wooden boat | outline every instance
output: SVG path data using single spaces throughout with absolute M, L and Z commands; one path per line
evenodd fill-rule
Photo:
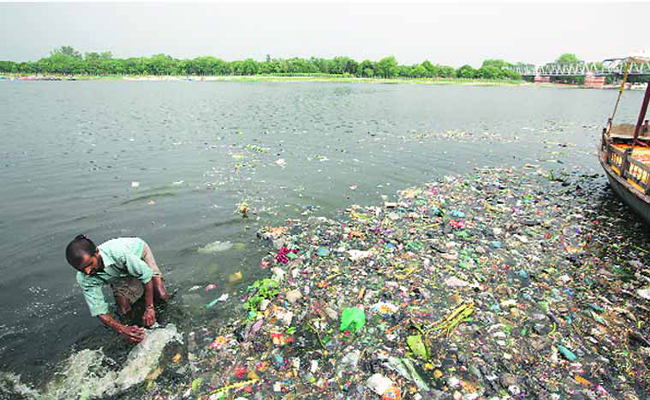
M 599 161 L 605 172 L 612 188 L 626 204 L 642 218 L 646 224 L 650 226 L 650 135 L 648 121 L 645 117 L 650 99 L 650 85 L 647 85 L 636 124 L 623 124 L 615 125 L 613 121 L 624 89 L 630 62 L 645 62 L 650 61 L 650 55 L 632 55 L 624 60 L 626 64 L 625 72 L 614 111 L 603 130 L 599 152 Z

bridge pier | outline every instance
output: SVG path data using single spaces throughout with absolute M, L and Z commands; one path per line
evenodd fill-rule
M 602 76 L 600 77 L 596 77 L 592 72 L 588 72 L 585 76 L 584 85 L 586 87 L 599 88 L 603 88 L 605 83 L 606 77 Z
M 550 83 L 550 77 L 546 76 L 547 77 L 544 77 L 539 74 L 537 74 L 534 79 L 534 83 Z

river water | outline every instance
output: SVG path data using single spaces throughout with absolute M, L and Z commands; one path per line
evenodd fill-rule
M 378 204 L 405 187 L 447 175 L 463 174 L 481 166 L 521 166 L 529 164 L 602 175 L 595 155 L 600 132 L 615 102 L 617 91 L 563 88 L 442 86 L 392 84 L 185 82 L 7 82 L 0 83 L 0 190 L 2 202 L 0 208 L 0 370 L 21 375 L 22 380 L 37 385 L 47 380 L 41 375 L 74 351 L 101 347 L 118 361 L 129 347 L 90 316 L 71 269 L 65 262 L 64 248 L 73 237 L 82 232 L 99 243 L 117 236 L 142 236 L 151 246 L 177 304 L 164 318 L 192 325 L 204 318 L 223 318 L 239 301 L 239 294 L 258 276 L 260 258 L 268 251 L 254 235 L 260 227 L 307 215 L 332 216 L 351 204 Z M 620 121 L 634 122 L 642 92 L 628 92 L 619 110 Z M 230 294 L 230 303 L 213 311 L 192 313 L 223 292 Z M 243 201 L 249 206 L 247 219 L 236 211 Z M 241 272 L 243 280 L 229 284 L 229 274 Z M 213 282 L 217 289 L 207 294 L 202 288 Z M 216 252 L 197 251 L 210 243 Z

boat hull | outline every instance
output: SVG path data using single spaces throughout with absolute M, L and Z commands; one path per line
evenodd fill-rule
M 610 166 L 604 163 L 602 154 L 600 154 L 599 160 L 606 174 L 612 188 L 623 201 L 626 204 L 639 216 L 642 218 L 644 223 L 650 226 L 650 203 L 646 200 L 648 196 L 645 196 L 640 193 L 637 194 L 637 190 L 632 187 L 632 185 L 622 179 L 617 173 L 612 170 Z

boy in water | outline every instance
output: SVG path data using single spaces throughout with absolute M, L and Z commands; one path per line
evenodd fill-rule
M 110 240 L 98 246 L 83 235 L 78 235 L 66 247 L 66 258 L 69 264 L 78 271 L 76 277 L 78 283 L 82 289 L 92 316 L 97 316 L 103 324 L 123 335 L 132 343 L 139 343 L 144 339 L 145 333 L 142 327 L 124 325 L 112 318 L 108 311 L 108 306 L 102 291 L 102 286 L 107 283 L 111 286 L 120 314 L 124 316 L 131 310 L 132 304 L 144 295 L 146 307 L 142 319 L 145 327 L 149 327 L 155 323 L 154 298 L 158 301 L 166 301 L 169 297 L 166 293 L 161 272 L 156 263 L 148 244 L 139 238 L 119 238 Z

